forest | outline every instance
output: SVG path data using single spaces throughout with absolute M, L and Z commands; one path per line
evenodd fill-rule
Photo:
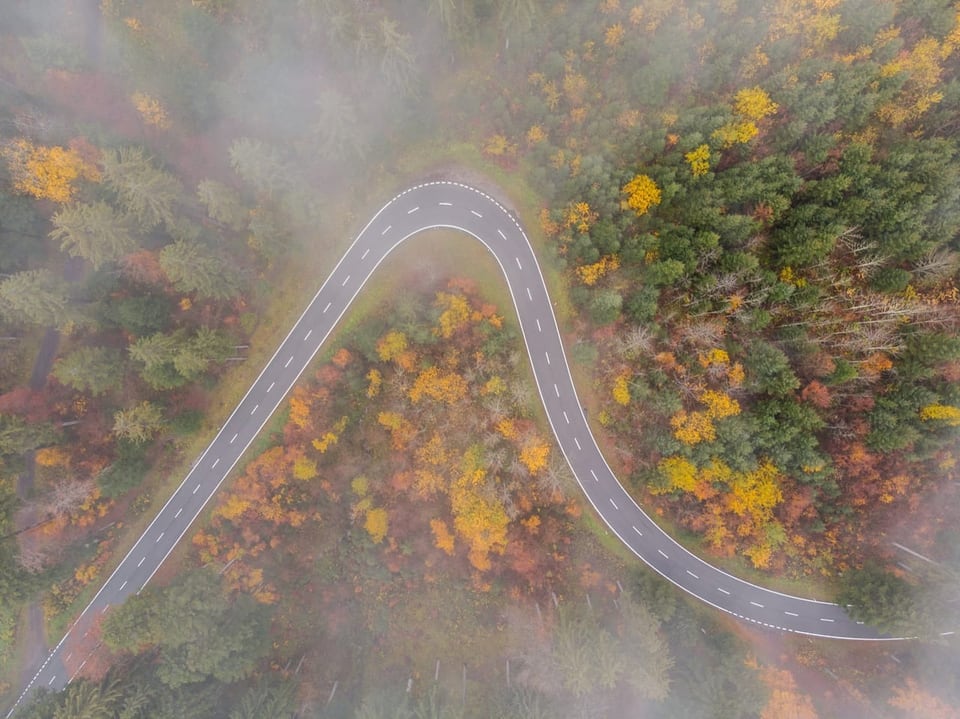
M 516 208 L 541 260 L 588 417 L 609 462 L 636 500 L 684 545 L 727 571 L 768 587 L 848 604 L 855 617 L 920 641 L 859 648 L 753 631 L 685 598 L 613 543 L 581 496 L 545 420 L 501 276 L 482 250 L 451 234 L 420 239 L 386 265 L 207 511 L 144 594 L 105 615 L 70 688 L 19 709 L 17 717 L 608 717 L 960 717 L 957 644 L 939 633 L 960 624 L 960 535 L 953 520 L 960 484 L 960 146 L 960 5 L 942 0 L 580 0 L 300 0 L 294 3 L 241 0 L 0 0 L 0 620 L 0 707 L 14 701 L 38 652 L 57 641 L 201 452 L 364 221 L 396 191 L 429 175 L 481 183 Z

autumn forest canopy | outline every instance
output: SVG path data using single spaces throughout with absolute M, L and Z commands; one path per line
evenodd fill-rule
M 683 597 L 612 542 L 582 497 L 545 420 L 503 279 L 484 252 L 452 234 L 415 239 L 383 268 L 145 593 L 108 613 L 71 653 L 88 657 L 77 682 L 22 709 L 17 717 L 602 717 L 606 716 L 772 718 L 781 716 L 960 717 L 957 650 L 938 634 L 959 624 L 960 535 L 955 522 L 960 474 L 960 5 L 942 0 L 266 0 L 0 0 L 0 636 L 0 695 L 12 702 L 37 636 L 56 642 L 184 475 L 367 218 L 399 189 L 430 176 L 479 184 L 517 212 L 541 261 L 587 416 L 609 463 L 632 496 L 675 537 L 710 562 L 761 585 L 848 604 L 856 619 L 932 641 L 893 657 L 753 634 Z

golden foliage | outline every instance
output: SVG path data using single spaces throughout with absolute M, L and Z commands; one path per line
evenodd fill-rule
M 434 333 L 445 339 L 449 338 L 459 329 L 469 321 L 471 314 L 468 299 L 462 295 L 442 292 L 436 293 L 435 305 L 442 310 L 438 320 L 438 327 L 434 329 Z
M 631 398 L 629 387 L 629 380 L 630 374 L 628 371 L 624 371 L 615 378 L 612 393 L 613 399 L 619 404 L 623 406 L 629 405 Z
M 584 285 L 591 286 L 607 274 L 618 269 L 620 265 L 619 258 L 615 255 L 608 255 L 603 257 L 595 263 L 577 267 L 576 272 L 581 281 Z
M 667 491 L 678 490 L 688 492 L 693 491 L 696 481 L 696 467 L 686 459 L 674 456 L 662 459 L 658 464 L 658 469 L 667 483 Z
M 376 397 L 380 392 L 382 384 L 382 376 L 379 370 L 373 368 L 367 373 L 366 378 L 368 381 L 368 387 L 365 395 L 369 398 Z
M 700 394 L 699 399 L 707 408 L 707 416 L 711 419 L 718 419 L 740 414 L 741 409 L 738 401 L 730 397 L 725 393 L 713 390 L 707 390 Z
M 424 396 L 449 404 L 454 404 L 466 396 L 468 386 L 464 378 L 455 372 L 442 372 L 434 365 L 420 372 L 407 394 L 413 403 L 419 403 Z
M 748 142 L 760 132 L 754 122 L 750 121 L 740 122 L 735 121 L 723 125 L 712 133 L 711 137 L 719 143 L 723 149 L 731 148 L 734 144 L 742 144 Z
M 135 92 L 131 96 L 131 100 L 134 106 L 145 122 L 162 130 L 170 128 L 170 121 L 165 109 L 159 100 L 145 93 Z
M 527 442 L 520 453 L 520 460 L 527 468 L 531 474 L 536 474 L 547 466 L 547 462 L 549 455 L 549 447 L 543 440 L 536 438 Z
M 643 174 L 637 174 L 623 189 L 623 193 L 627 195 L 626 205 L 633 210 L 639 215 L 643 215 L 653 206 L 658 205 L 661 201 L 661 191 L 652 178 Z
M 528 145 L 534 145 L 544 141 L 547 139 L 547 135 L 541 126 L 536 124 L 530 127 L 526 135 L 526 138 Z
M 686 410 L 680 410 L 670 418 L 670 423 L 674 430 L 674 437 L 688 445 L 693 445 L 703 441 L 712 441 L 716 439 L 716 431 L 710 416 L 706 413 L 698 411 L 687 412 Z
M 481 390 L 481 395 L 501 395 L 507 388 L 506 382 L 498 375 L 494 375 L 484 384 Z
M 757 121 L 776 113 L 779 107 L 762 88 L 756 86 L 752 88 L 743 89 L 737 92 L 734 99 L 734 112 L 745 118 Z
M 500 158 L 510 158 L 515 157 L 517 150 L 517 145 L 510 142 L 503 134 L 495 134 L 488 138 L 483 145 L 482 150 L 483 154 L 491 157 Z
M 798 691 L 793 675 L 788 670 L 779 670 L 773 667 L 768 667 L 761 670 L 761 678 L 770 690 L 769 698 L 760 715 L 760 719 L 817 719 L 818 715 L 809 696 Z
M 406 335 L 402 332 L 395 330 L 391 330 L 378 340 L 376 347 L 377 353 L 380 359 L 384 361 L 390 361 L 396 359 L 407 349 L 408 343 Z
M 430 526 L 435 539 L 435 546 L 449 555 L 454 555 L 455 541 L 454 535 L 449 530 L 446 523 L 442 520 L 438 519 L 430 519 Z
M 710 166 L 710 147 L 706 144 L 702 144 L 684 155 L 685 160 L 690 164 L 692 175 L 698 177 L 708 173 Z
M 307 481 L 316 477 L 318 473 L 316 461 L 304 456 L 300 456 L 295 459 L 293 466 L 293 474 L 294 478 L 303 481 Z
M 927 405 L 920 410 L 920 417 L 922 421 L 928 421 L 932 420 L 941 421 L 952 427 L 960 426 L 960 408 L 948 405 L 943 405 L 938 403 Z
M 38 199 L 48 199 L 62 204 L 71 201 L 76 190 L 73 183 L 80 177 L 96 183 L 100 180 L 99 170 L 92 164 L 88 162 L 73 148 L 37 146 L 25 139 L 19 139 L 6 144 L 0 152 L 7 161 L 15 191 L 32 196 Z
M 625 32 L 622 24 L 618 22 L 606 29 L 604 42 L 607 47 L 616 48 L 621 44 L 624 37 Z
M 364 526 L 372 541 L 377 544 L 383 541 L 388 531 L 389 522 L 386 510 L 382 508 L 372 508 L 367 511 Z

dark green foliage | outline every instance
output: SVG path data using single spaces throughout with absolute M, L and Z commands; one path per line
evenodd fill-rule
M 160 590 L 148 590 L 129 600 L 110 614 L 104 622 L 103 635 L 105 643 L 116 651 L 141 652 L 148 647 L 156 647 L 162 659 L 156 675 L 164 685 L 172 689 L 203 682 L 210 678 L 223 682 L 235 682 L 246 676 L 267 650 L 265 609 L 248 595 L 240 595 L 231 600 L 224 597 L 217 573 L 209 570 L 199 570 L 182 575 L 175 584 Z
M 851 569 L 844 573 L 841 579 L 841 589 L 837 596 L 837 603 L 848 607 L 849 614 L 858 620 L 866 622 L 896 636 L 915 636 L 924 633 L 924 627 L 928 620 L 924 615 L 924 602 L 920 600 L 919 589 L 875 564 L 869 564 L 860 569 Z
M 121 385 L 124 370 L 123 356 L 119 350 L 107 347 L 79 347 L 58 360 L 54 365 L 53 374 L 58 381 L 79 391 L 88 392 L 95 397 Z
M 116 449 L 117 453 L 114 461 L 97 475 L 96 480 L 103 496 L 113 498 L 121 496 L 132 488 L 138 487 L 149 468 L 146 455 L 146 447 L 141 443 L 137 443 L 126 440 L 119 440 Z
M 794 374 L 787 356 L 778 348 L 762 340 L 756 340 L 750 346 L 744 356 L 744 364 L 747 375 L 747 386 L 751 391 L 761 394 L 766 394 L 778 397 L 788 395 L 799 387 L 799 381 Z

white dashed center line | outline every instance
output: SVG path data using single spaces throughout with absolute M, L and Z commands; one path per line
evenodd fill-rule
M 368 247 L 363 253 L 361 257 L 361 260 L 365 259 L 368 254 L 369 254 L 370 250 Z
M 192 493 L 192 494 L 196 494 L 200 488 L 201 484 L 197 484 L 194 489 Z
M 220 458 L 217 458 L 213 463 L 211 467 L 211 468 L 215 468 L 219 463 L 220 462 Z
M 347 275 L 347 276 L 342 283 L 342 286 L 344 286 L 348 283 L 350 279 L 350 275 Z
M 609 498 L 609 500 L 611 504 L 614 508 L 616 510 L 618 510 L 618 506 L 617 505 L 612 498 Z
M 579 442 L 578 437 L 577 439 L 575 436 L 574 441 L 577 447 L 577 449 L 582 451 L 582 448 Z
M 542 329 L 541 324 L 539 318 L 536 321 L 538 329 L 538 331 L 542 333 Z
M 392 227 L 392 225 L 389 225 L 382 231 L 381 236 L 385 235 Z
M 532 301 L 532 293 L 529 287 L 527 287 L 526 290 L 528 297 L 529 300 Z
M 567 424 L 570 424 L 570 421 L 566 411 L 564 409 L 563 414 L 564 418 Z
M 669 558 L 667 554 L 662 550 L 658 549 L 658 553 L 663 556 L 663 557 L 668 559 Z
M 54 676 L 52 676 L 48 683 L 48 686 L 52 684 L 56 678 L 55 674 Z
M 442 201 L 438 203 L 441 206 L 452 206 L 452 203 L 450 202 L 444 202 Z
M 259 402 L 258 404 L 254 406 L 250 413 L 252 415 L 256 412 L 259 407 Z
M 518 268 L 522 270 L 522 265 L 518 257 L 515 257 L 515 260 L 518 266 Z
M 686 573 L 696 579 L 699 579 L 699 576 L 691 571 L 690 570 L 686 570 Z
M 237 438 L 238 437 L 238 433 L 235 433 L 231 439 L 229 444 L 233 444 Z
M 155 543 L 159 543 L 163 537 L 164 536 L 164 532 L 161 532 L 160 534 L 155 541 Z
M 784 614 L 785 614 L 789 616 L 796 617 L 800 616 L 799 615 L 799 614 L 789 611 L 786 611 L 785 609 Z
M 754 606 L 761 608 L 764 608 L 764 605 L 756 602 L 754 601 L 750 601 L 749 603 Z
M 145 561 L 146 557 L 145 556 L 141 558 L 137 565 L 138 569 Z
M 598 476 L 597 475 L 593 469 L 592 470 L 591 468 L 590 473 L 596 482 L 599 482 Z
M 506 240 L 506 237 L 502 230 L 498 229 L 497 231 L 501 238 L 505 240 Z
M 471 213 L 477 217 L 480 218 L 482 218 L 482 214 L 474 210 L 471 210 Z
M 545 357 L 548 365 L 550 365 L 551 364 L 550 357 L 548 352 L 545 352 Z
M 304 337 L 304 340 L 302 341 L 307 341 L 312 333 L 312 329 L 308 330 Z
M 119 589 L 119 591 L 122 591 L 124 589 L 128 582 L 126 579 L 121 585 Z
M 181 508 L 179 508 L 175 514 L 175 518 L 178 518 L 181 514 L 183 510 L 182 506 Z
M 291 363 L 293 359 L 293 358 L 292 354 L 288 359 L 284 365 L 284 368 L 288 368 Z
M 332 304 L 332 302 L 328 302 L 323 311 L 324 314 L 329 310 Z
M 632 525 L 632 529 L 640 536 L 642 537 L 643 535 L 643 533 L 634 525 Z
M 272 382 L 266 391 L 269 394 L 275 385 L 275 382 L 276 381 Z
M 820 621 L 824 622 L 828 622 L 833 623 L 835 620 L 831 618 L 820 618 Z
M 419 210 L 419 206 L 416 206 L 407 211 L 407 213 L 408 215 L 413 213 Z
M 717 591 L 718 591 L 726 595 L 730 595 L 730 592 L 722 588 L 719 588 L 718 586 Z
M 557 385 L 555 382 L 553 386 L 554 387 L 556 396 L 559 398 L 560 396 L 559 390 Z

